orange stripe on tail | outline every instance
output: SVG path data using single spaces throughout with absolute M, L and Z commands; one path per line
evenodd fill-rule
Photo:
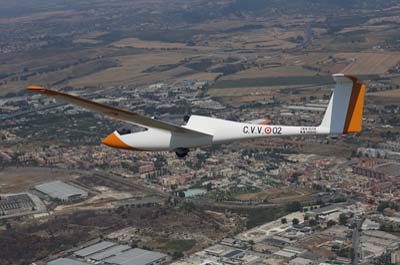
M 361 131 L 362 127 L 362 122 L 363 110 L 364 100 L 366 85 L 358 80 L 356 77 L 347 76 L 353 80 L 353 86 L 350 100 L 346 117 L 343 133 L 347 134 L 350 133 L 357 133 Z

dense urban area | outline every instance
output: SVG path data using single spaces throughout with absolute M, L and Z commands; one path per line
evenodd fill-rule
M 0 128 L 0 264 L 73 265 L 151 265 L 162 264 L 185 265 L 248 265 L 400 264 L 400 3 L 389 0 L 316 1 L 306 0 L 189 0 L 42 1 L 34 0 L 9 2 L 0 0 Z M 331 75 L 339 72 L 357 76 L 367 84 L 362 133 L 353 135 L 270 138 L 195 149 L 182 160 L 173 152 L 141 152 L 113 149 L 101 144 L 101 139 L 115 130 L 127 129 L 138 132 L 141 128 L 125 124 L 25 90 L 26 85 L 37 84 L 183 126 L 191 114 L 253 123 L 314 126 L 320 123 L 328 103 L 334 83 Z

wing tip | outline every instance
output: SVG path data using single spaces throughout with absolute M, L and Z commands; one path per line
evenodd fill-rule
M 44 91 L 45 89 L 44 87 L 36 85 L 30 85 L 26 87 L 27 90 L 32 91 Z

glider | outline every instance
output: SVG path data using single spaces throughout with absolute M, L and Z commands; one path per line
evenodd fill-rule
M 116 148 L 138 151 L 175 151 L 178 157 L 185 157 L 188 153 L 190 148 L 194 148 L 235 141 L 267 137 L 317 135 L 330 135 L 335 136 L 342 134 L 359 133 L 362 128 L 362 115 L 366 85 L 356 77 L 342 74 L 334 74 L 333 78 L 336 83 L 321 124 L 315 127 L 305 126 L 293 126 L 271 125 L 263 123 L 238 122 L 196 115 L 191 115 L 186 124 L 181 126 L 146 117 L 139 114 L 109 106 L 68 94 L 44 88 L 40 86 L 27 86 L 28 90 L 32 91 L 70 103 L 91 111 L 131 124 L 137 125 L 145 128 L 147 130 L 133 133 L 129 130 L 116 130 L 102 140 L 103 144 Z

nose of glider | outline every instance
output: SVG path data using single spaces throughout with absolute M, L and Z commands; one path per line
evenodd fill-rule
M 122 141 L 118 135 L 114 132 L 112 133 L 102 140 L 102 143 L 108 146 L 115 148 L 125 149 L 132 150 L 136 150 L 136 149 L 128 145 Z

